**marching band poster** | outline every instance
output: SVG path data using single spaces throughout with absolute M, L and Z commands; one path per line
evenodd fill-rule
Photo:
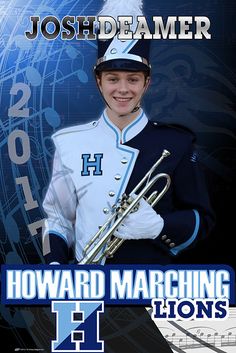
M 129 302 L 112 302 L 112 298 L 108 297 L 106 283 L 104 295 L 106 316 L 102 319 L 102 308 L 98 315 L 101 319 L 100 336 L 97 343 L 104 341 L 104 345 L 100 344 L 92 351 L 113 353 L 123 351 L 150 353 L 155 350 L 155 327 L 161 333 L 173 352 L 191 353 L 234 352 L 236 345 L 235 282 L 234 278 L 235 262 L 233 239 L 234 226 L 235 152 L 235 104 L 236 84 L 234 52 L 236 41 L 234 25 L 235 4 L 233 0 L 185 1 L 175 0 L 163 1 L 143 0 L 143 12 L 148 21 L 140 24 L 140 32 L 145 33 L 151 42 L 151 81 L 142 105 L 150 120 L 164 124 L 183 126 L 196 134 L 199 159 L 205 172 L 210 199 L 216 218 L 215 225 L 209 236 L 196 243 L 195 247 L 185 251 L 173 259 L 173 265 L 167 270 L 176 269 L 176 273 L 199 266 L 199 273 L 206 271 L 215 271 L 215 288 L 221 284 L 223 289 L 215 292 L 224 298 L 225 292 L 229 293 L 228 318 L 203 320 L 184 320 L 180 317 L 157 317 L 157 303 L 133 299 Z M 51 136 L 59 130 L 78 124 L 86 124 L 97 120 L 104 109 L 104 101 L 98 90 L 93 69 L 97 59 L 97 47 L 95 28 L 92 23 L 104 4 L 104 0 L 64 0 L 60 1 L 16 0 L 0 0 L 0 160 L 1 166 L 0 229 L 1 263 L 17 271 L 26 265 L 33 270 L 45 264 L 42 249 L 42 231 L 46 215 L 42 205 L 51 177 L 55 148 Z M 60 350 L 54 343 L 57 337 L 58 301 L 51 308 L 49 301 L 36 302 L 18 299 L 12 304 L 7 295 L 7 268 L 1 271 L 1 337 L 7 353 L 18 351 L 67 352 L 89 352 L 85 349 Z M 94 276 L 103 274 L 111 282 L 113 271 L 108 265 L 109 271 L 94 272 Z M 138 313 L 133 306 L 145 309 L 145 319 Z M 91 22 L 83 24 L 83 18 L 89 17 Z M 130 30 L 126 21 L 124 35 Z M 192 282 L 192 287 L 196 286 L 196 277 Z M 17 279 L 12 277 L 13 286 Z M 163 277 L 168 272 L 163 269 Z M 81 342 L 81 335 L 76 338 Z M 130 15 L 122 12 L 122 16 Z

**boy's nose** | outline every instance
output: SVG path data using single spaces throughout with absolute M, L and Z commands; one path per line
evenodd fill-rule
M 126 94 L 128 91 L 128 85 L 126 81 L 124 80 L 120 80 L 118 89 L 119 93 L 124 94 Z

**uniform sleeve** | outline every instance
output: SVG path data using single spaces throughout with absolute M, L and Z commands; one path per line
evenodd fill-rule
M 164 247 L 170 251 L 172 255 L 176 255 L 181 251 L 191 246 L 193 246 L 197 239 L 203 238 L 210 233 L 214 225 L 214 214 L 211 207 L 208 195 L 204 174 L 201 166 L 198 160 L 198 156 L 193 144 L 191 143 L 183 157 L 177 166 L 172 177 L 172 182 L 175 211 L 161 215 L 164 220 L 164 227 L 158 239 Z
M 47 217 L 45 223 L 45 228 L 43 236 L 43 251 L 46 263 L 56 262 L 63 263 L 68 263 L 68 252 L 74 243 L 74 226 L 77 200 L 75 187 L 71 178 L 71 171 L 63 165 L 57 150 L 56 150 L 54 158 L 52 176 L 43 204 L 44 211 L 46 212 Z

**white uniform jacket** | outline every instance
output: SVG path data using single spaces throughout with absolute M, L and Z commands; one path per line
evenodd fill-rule
M 137 158 L 139 150 L 122 145 L 138 134 L 146 126 L 148 119 L 142 110 L 137 118 L 121 132 L 109 119 L 104 111 L 99 121 L 94 121 L 84 125 L 80 125 L 60 130 L 52 136 L 56 148 L 54 160 L 52 177 L 43 205 L 48 217 L 45 226 L 44 238 L 49 234 L 54 234 L 64 239 L 69 247 L 75 246 L 75 255 L 78 261 L 82 258 L 82 252 L 85 246 L 111 214 L 111 208 L 121 196 L 125 190 Z

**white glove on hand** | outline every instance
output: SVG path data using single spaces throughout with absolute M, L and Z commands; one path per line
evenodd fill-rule
M 141 198 L 138 211 L 129 214 L 124 220 L 124 221 L 114 233 L 115 236 L 126 240 L 133 239 L 155 239 L 161 232 L 164 225 L 164 221 L 160 215 L 156 213 L 152 207 L 143 199 Z

